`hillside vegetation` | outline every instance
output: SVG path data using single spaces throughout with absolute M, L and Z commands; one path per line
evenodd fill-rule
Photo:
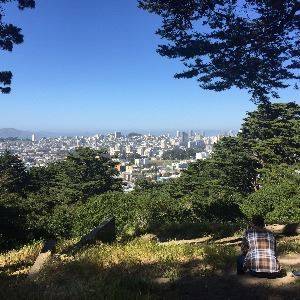
M 220 240 L 191 242 L 193 241 L 179 241 L 171 243 L 160 243 L 145 236 L 125 243 L 117 243 L 110 245 L 100 244 L 84 248 L 75 253 L 69 251 L 75 240 L 61 242 L 52 260 L 36 279 L 30 280 L 25 277 L 41 246 L 40 242 L 25 246 L 17 251 L 11 251 L 0 255 L 1 277 L 0 299 L 131 299 L 196 298 L 201 294 L 201 299 L 238 299 L 242 297 L 246 299 L 264 299 L 268 296 L 283 297 L 279 299 L 295 299 L 299 296 L 300 288 L 300 282 L 295 280 L 288 272 L 288 277 L 267 282 L 260 279 L 253 280 L 247 277 L 237 277 L 234 272 L 235 261 L 238 248 L 235 243 L 237 236 Z M 283 266 L 289 271 L 297 266 L 300 262 L 292 258 L 300 255 L 300 236 L 289 238 L 281 237 L 279 244 L 279 254 L 283 261 L 287 261 Z
M 195 226 L 200 226 L 203 233 L 210 234 L 211 230 L 210 225 L 214 224 L 243 226 L 252 215 L 264 215 L 268 223 L 296 223 L 300 221 L 300 176 L 299 172 L 300 144 L 299 106 L 295 103 L 277 104 L 259 105 L 257 110 L 248 114 L 237 137 L 225 137 L 216 144 L 212 156 L 208 159 L 195 162 L 178 179 L 162 184 L 140 181 L 136 190 L 130 193 L 122 193 L 122 183 L 115 168 L 115 163 L 102 151 L 85 148 L 79 148 L 62 161 L 51 164 L 46 167 L 38 167 L 27 170 L 18 157 L 7 152 L 0 156 L 0 248 L 7 249 L 35 240 L 51 238 L 77 238 L 97 226 L 105 219 L 114 216 L 116 220 L 118 237 L 123 240 L 146 233 L 153 233 L 161 235 L 176 228 L 186 234 Z

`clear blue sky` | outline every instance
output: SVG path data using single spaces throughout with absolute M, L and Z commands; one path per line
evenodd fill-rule
M 0 95 L 1 107 L 0 127 L 10 127 L 29 130 L 63 131 L 84 130 L 125 129 L 182 129 L 191 128 L 222 129 L 239 128 L 246 111 L 252 110 L 256 107 L 250 102 L 248 94 L 237 90 L 221 93 L 202 91 L 193 80 L 173 80 L 173 74 L 182 69 L 181 63 L 160 57 L 155 51 L 159 40 L 154 33 L 159 24 L 159 19 L 138 9 L 135 0 L 111 0 L 107 1 L 91 0 L 38 0 L 36 10 L 19 11 L 15 8 L 9 8 L 6 19 L 22 27 L 26 43 L 16 47 L 12 53 L 2 53 L 0 69 L 12 70 L 14 74 L 12 95 Z M 295 91 L 284 92 L 285 100 L 295 100 Z

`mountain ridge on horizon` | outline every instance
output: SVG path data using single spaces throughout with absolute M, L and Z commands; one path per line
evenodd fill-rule
M 32 134 L 32 132 L 27 131 L 23 130 L 19 130 L 14 128 L 0 128 L 0 138 L 15 138 L 19 137 L 26 138 L 30 137 Z

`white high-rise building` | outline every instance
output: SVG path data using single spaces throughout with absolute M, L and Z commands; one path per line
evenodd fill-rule
M 208 157 L 208 153 L 206 152 L 198 152 L 200 153 L 196 153 L 196 160 L 202 160 L 207 158 Z
M 146 148 L 144 147 L 138 147 L 137 152 L 139 155 L 144 156 L 145 154 L 145 152 Z
M 131 150 L 133 150 L 131 145 L 127 145 L 126 148 L 126 153 L 128 154 L 134 152 Z
M 31 141 L 34 142 L 36 141 L 36 138 L 34 132 L 32 135 Z

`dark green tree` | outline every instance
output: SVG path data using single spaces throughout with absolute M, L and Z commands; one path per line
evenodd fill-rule
M 8 24 L 3 21 L 4 13 L 5 15 L 4 9 L 4 5 L 9 2 L 17 2 L 19 9 L 24 10 L 22 9 L 29 8 L 35 8 L 35 0 L 0 0 L 0 49 L 7 51 L 12 51 L 14 46 L 15 45 L 23 43 L 24 37 L 21 32 L 21 28 L 18 27 L 12 24 Z M 12 79 L 12 75 L 11 71 L 2 71 L 0 74 L 0 85 L 1 83 L 0 90 L 2 93 L 10 93 L 11 89 L 10 86 Z
M 51 189 L 56 184 L 56 180 L 55 179 L 57 175 L 58 171 L 57 164 L 53 163 L 43 167 L 32 167 L 29 171 L 30 182 L 29 187 L 29 191 L 32 193 L 41 193 L 42 195 L 46 195 L 50 193 Z
M 5 153 L 0 156 L 0 194 L 5 194 L 14 193 L 24 195 L 29 183 L 29 177 L 24 164 L 17 155 L 12 155 L 9 151 L 5 151 Z
M 112 191 L 121 191 L 121 182 L 117 177 L 118 173 L 115 168 L 115 164 L 106 153 L 88 148 L 79 148 L 68 156 L 65 160 L 50 164 L 46 167 L 40 167 L 32 168 L 29 173 L 30 180 L 26 197 L 21 204 L 22 214 L 26 216 L 23 224 L 27 231 L 26 238 L 33 239 L 55 237 L 70 237 L 72 229 L 72 222 L 76 208 L 90 197 Z
M 135 190 L 138 191 L 145 191 L 150 190 L 158 186 L 158 184 L 154 182 L 149 180 L 146 178 L 140 178 L 135 181 Z
M 88 148 L 78 148 L 63 161 L 59 162 L 52 167 L 55 169 L 55 177 L 52 192 L 59 197 L 72 202 L 83 201 L 89 197 L 111 191 L 116 191 L 121 190 L 121 180 L 117 178 L 118 172 L 115 167 L 116 165 L 105 152 Z
M 175 147 L 174 149 L 166 151 L 163 154 L 162 159 L 167 160 L 178 160 L 191 159 L 195 159 L 196 155 L 196 150 L 191 148 L 185 150 L 178 147 Z M 200 149 L 197 151 L 200 151 L 204 149 Z
M 4 249 L 16 246 L 21 242 L 25 242 L 27 237 L 26 217 L 26 213 L 24 207 L 24 200 L 19 194 L 13 193 L 8 194 L 0 194 L 0 249 Z
M 248 194 L 258 189 L 258 184 L 257 180 L 258 176 L 258 169 L 262 166 L 254 155 L 253 156 L 252 150 L 244 141 L 238 138 L 230 137 L 223 138 L 215 145 L 211 160 L 211 166 L 218 170 L 219 181 L 225 186 L 234 188 L 242 194 Z
M 300 158 L 300 106 L 297 104 L 292 102 L 286 104 L 276 103 L 265 106 L 266 105 L 259 105 L 256 111 L 249 113 L 242 127 L 241 133 L 239 135 L 252 149 L 253 153 L 263 166 L 270 164 L 279 164 L 283 163 L 292 164 L 299 162 Z
M 214 152 L 210 158 L 206 160 L 200 160 L 190 165 L 188 169 L 174 185 L 173 193 L 177 191 L 177 192 L 180 197 L 201 190 L 201 194 L 205 197 L 223 190 L 225 194 L 228 193 L 232 193 L 249 194 L 258 188 L 257 179 L 257 169 L 261 166 L 257 160 L 253 155 L 250 149 L 240 139 L 232 137 L 227 137 L 220 140 L 214 147 Z
M 264 170 L 260 180 L 261 188 L 256 192 L 251 194 L 245 199 L 241 205 L 242 211 L 250 218 L 254 215 L 263 215 L 268 222 L 277 223 L 300 223 L 300 170 L 299 165 L 290 166 L 286 165 L 274 165 L 269 168 Z
M 270 97 L 278 97 L 277 91 L 299 82 L 300 54 L 300 41 L 299 37 L 300 31 L 300 0 L 184 0 L 139 0 L 139 7 L 147 11 L 162 16 L 162 26 L 156 32 L 166 43 L 158 47 L 158 51 L 160 55 L 181 60 L 185 66 L 185 70 L 175 75 L 176 78 L 197 78 L 200 86 L 205 89 L 217 91 L 225 90 L 235 87 L 248 90 L 254 102 L 261 103 L 269 102 Z
M 18 156 L 14 155 L 7 151 L 2 155 L 0 157 L 0 248 L 6 248 L 14 246 L 18 243 L 26 240 L 27 233 L 26 224 L 26 220 L 25 205 L 27 189 L 28 189 L 29 177 L 25 167 L 23 163 Z

